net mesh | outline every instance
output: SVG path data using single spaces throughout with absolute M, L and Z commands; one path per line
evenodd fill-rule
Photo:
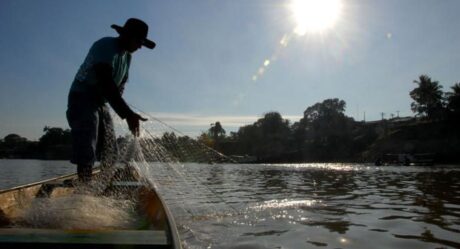
M 126 122 L 112 113 L 113 121 L 107 122 L 103 134 L 105 138 L 100 155 L 100 163 L 101 173 L 89 183 L 75 183 L 75 191 L 72 195 L 60 198 L 38 199 L 25 209 L 17 225 L 40 228 L 69 229 L 136 229 L 140 222 L 134 214 L 136 210 L 136 200 L 127 198 L 119 199 L 117 195 L 105 196 L 105 191 L 113 181 L 128 181 L 135 173 L 142 184 L 152 186 L 160 193 L 176 220 L 182 234 L 191 234 L 187 222 L 177 222 L 183 220 L 189 222 L 207 217 L 230 216 L 238 212 L 238 208 L 228 203 L 215 190 L 202 183 L 203 177 L 186 169 L 192 165 L 204 164 L 218 164 L 233 163 L 232 159 L 209 147 L 199 141 L 184 134 L 153 116 L 138 110 L 141 114 L 150 120 L 141 124 L 141 130 L 139 138 L 132 136 L 127 128 Z M 213 202 L 212 207 L 202 205 L 202 200 L 198 200 L 199 195 L 207 198 L 207 202 Z M 121 136 L 113 136 L 114 131 Z M 187 219 L 180 218 L 187 215 Z

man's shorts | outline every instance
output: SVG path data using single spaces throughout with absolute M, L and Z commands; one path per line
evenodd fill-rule
M 72 155 L 71 162 L 78 165 L 93 165 L 98 159 L 107 164 L 113 163 L 117 160 L 118 152 L 113 123 L 108 106 L 105 104 L 96 104 L 92 99 L 87 97 L 83 94 L 75 93 L 70 93 L 68 101 L 67 118 L 71 130 L 72 140 Z

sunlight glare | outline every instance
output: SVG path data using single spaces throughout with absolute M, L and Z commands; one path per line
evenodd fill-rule
M 342 0 L 292 0 L 290 7 L 296 21 L 296 27 L 294 32 L 300 36 L 304 35 L 308 32 L 312 33 L 324 31 L 332 27 L 336 22 L 341 13 L 342 7 Z

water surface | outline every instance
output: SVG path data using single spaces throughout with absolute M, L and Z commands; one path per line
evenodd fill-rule
M 446 166 L 434 168 L 426 167 L 378 167 L 354 164 L 222 165 L 187 164 L 172 166 L 179 174 L 164 170 L 157 165 L 157 170 L 151 172 L 155 180 L 160 183 L 160 188 L 174 212 L 181 229 L 182 236 L 188 248 L 460 248 L 460 167 Z
M 160 191 L 174 214 L 185 248 L 460 248 L 460 166 L 427 167 L 377 167 L 358 164 L 288 164 L 266 165 L 222 164 L 164 164 L 148 163 L 144 170 Z M 65 162 L 36 161 L 32 160 L 0 160 L 0 189 L 74 172 L 75 167 Z
M 76 166 L 71 164 L 69 161 L 57 161 L 35 160 L 0 159 L 0 190 L 26 184 L 59 176 L 76 172 Z

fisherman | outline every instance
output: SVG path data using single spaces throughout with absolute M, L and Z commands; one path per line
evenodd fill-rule
M 68 98 L 67 120 L 71 129 L 73 152 L 71 162 L 77 165 L 78 181 L 87 182 L 91 180 L 93 166 L 98 155 L 118 154 L 113 123 L 106 103 L 108 102 L 121 119 L 125 119 L 130 130 L 134 136 L 139 136 L 139 122 L 148 120 L 131 110 L 122 97 L 125 85 L 128 79 L 128 75 L 131 59 L 131 54 L 143 46 L 153 50 L 156 44 L 147 38 L 148 30 L 148 25 L 139 19 L 131 18 L 126 21 L 123 27 L 116 25 L 110 25 L 120 35 L 116 37 L 105 37 L 95 42 L 90 49 L 83 63 L 80 67 L 71 86 Z M 100 151 L 105 149 L 105 153 Z

